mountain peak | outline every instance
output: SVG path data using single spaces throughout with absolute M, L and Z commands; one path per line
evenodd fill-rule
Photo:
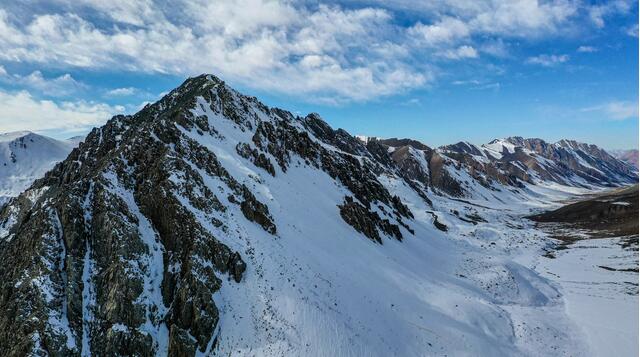
M 11 141 L 24 137 L 32 135 L 38 135 L 31 131 L 16 131 L 12 132 L 0 133 L 0 142 L 6 142 Z

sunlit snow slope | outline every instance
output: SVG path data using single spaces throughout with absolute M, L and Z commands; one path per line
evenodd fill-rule
M 40 178 L 58 162 L 63 160 L 78 143 L 76 139 L 61 141 L 26 131 L 0 134 L 0 204 L 9 198 L 16 196 L 31 185 L 35 179 Z

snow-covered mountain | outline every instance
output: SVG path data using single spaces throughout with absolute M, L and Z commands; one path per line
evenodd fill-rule
M 532 224 L 518 217 L 532 208 L 546 207 L 552 200 L 589 187 L 619 185 L 638 178 L 613 163 L 593 163 L 577 149 L 556 145 L 551 152 L 575 167 L 509 141 L 478 147 L 432 149 L 412 140 L 367 140 L 366 145 L 342 129 L 334 130 L 315 113 L 302 118 L 239 93 L 211 74 L 189 79 L 160 100 L 132 116 L 116 116 L 101 128 L 94 129 L 75 151 L 0 211 L 0 355 L 172 355 L 416 356 L 431 355 L 582 355 L 589 352 L 588 342 L 566 309 L 560 288 L 528 264 L 546 244 Z M 597 178 L 613 174 L 610 180 Z
M 479 146 L 464 142 L 439 148 L 438 152 L 464 165 L 482 180 L 492 179 L 504 184 L 519 185 L 524 182 L 535 184 L 543 182 L 554 182 L 561 185 L 587 188 L 594 187 L 613 187 L 626 184 L 636 183 L 638 179 L 637 169 L 627 163 L 617 159 L 599 147 L 570 140 L 563 140 L 552 144 L 536 138 L 525 139 L 521 137 L 510 137 L 505 139 L 496 139 L 487 144 Z
M 629 149 L 631 150 L 612 150 L 610 151 L 611 155 L 615 157 L 620 160 L 628 163 L 637 169 L 638 169 L 639 165 L 639 154 L 638 150 L 634 149 Z
M 78 137 L 67 140 L 58 140 L 41 135 L 25 131 L 0 134 L 0 205 L 9 198 L 16 196 L 30 186 L 34 180 L 41 177 L 58 162 L 63 160 L 82 139 Z

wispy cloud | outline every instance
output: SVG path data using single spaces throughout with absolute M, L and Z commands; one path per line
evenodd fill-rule
M 450 49 L 439 53 L 439 55 L 445 58 L 453 60 L 457 60 L 471 58 L 478 58 L 478 52 L 473 46 L 464 45 L 454 49 Z
M 110 90 L 106 92 L 106 95 L 110 97 L 124 97 L 133 95 L 137 93 L 138 93 L 138 89 L 133 87 L 123 87 L 121 88 L 117 88 Z
M 55 77 L 45 77 L 41 72 L 37 70 L 27 75 L 10 74 L 2 67 L 0 70 L 0 82 L 8 83 L 14 86 L 31 89 L 50 97 L 65 97 L 77 93 L 86 87 L 86 85 L 77 81 L 69 74 L 65 74 Z
M 629 12 L 633 7 L 633 3 L 636 1 L 628 0 L 615 0 L 593 5 L 587 8 L 589 16 L 596 27 L 601 28 L 605 26 L 605 17 L 621 13 L 625 13 Z
M 589 46 L 582 45 L 577 48 L 577 52 L 586 53 L 593 53 L 598 51 L 597 47 Z
M 404 101 L 400 103 L 403 106 L 421 106 L 422 103 L 420 99 L 418 98 L 411 98 L 409 99 Z
M 551 54 L 553 55 L 542 54 L 541 55 L 530 57 L 526 61 L 527 65 L 528 64 L 538 65 L 546 67 L 552 67 L 569 61 L 570 57 L 566 54 L 560 55 Z
M 464 86 L 474 90 L 498 90 L 501 88 L 501 84 L 499 82 L 483 81 L 473 79 L 469 80 L 457 80 L 452 82 L 453 85 L 460 86 Z
M 583 108 L 581 111 L 586 112 L 597 112 L 604 116 L 608 119 L 613 120 L 623 120 L 627 119 L 638 118 L 638 102 L 624 101 L 613 101 L 592 107 Z

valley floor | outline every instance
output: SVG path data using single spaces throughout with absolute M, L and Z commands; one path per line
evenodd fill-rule
M 522 317 L 522 326 L 515 325 L 516 334 L 529 332 L 530 336 L 522 338 L 526 352 L 532 345 L 531 355 L 538 355 L 544 348 L 544 344 L 552 344 L 558 337 L 553 329 L 540 341 L 540 337 L 546 334 L 539 331 L 549 321 L 543 322 L 548 318 L 558 321 L 558 325 L 566 325 L 568 337 L 575 343 L 576 350 L 564 349 L 561 354 L 603 356 L 638 356 L 638 235 L 618 237 L 597 238 L 601 232 L 582 230 L 570 225 L 558 224 L 551 229 L 549 225 L 533 225 L 521 215 L 511 216 L 511 223 L 505 223 L 506 230 L 501 234 L 509 240 L 495 244 L 501 249 L 509 250 L 513 260 L 533 270 L 557 289 L 559 299 L 557 306 L 533 306 L 530 311 L 524 306 L 514 306 L 507 308 L 513 321 L 518 321 L 518 316 Z M 574 202 L 581 200 L 583 195 L 572 195 L 550 203 L 547 209 L 568 201 Z M 559 231 L 572 234 L 571 240 L 556 240 Z M 542 207 L 534 207 L 532 211 L 540 211 Z M 539 322 L 539 327 L 530 325 Z M 569 318 L 563 322 L 562 316 Z
M 462 207 L 443 200 L 435 202 L 439 212 L 454 212 L 438 218 L 450 227 L 448 235 L 471 243 L 486 252 L 486 257 L 476 260 L 480 262 L 495 259 L 512 260 L 505 266 L 513 268 L 516 263 L 528 268 L 534 275 L 508 273 L 517 280 L 514 289 L 520 297 L 509 300 L 508 296 L 513 293 L 499 277 L 500 273 L 474 263 L 464 275 L 475 283 L 485 287 L 499 297 L 497 304 L 509 313 L 516 338 L 514 342 L 522 353 L 533 356 L 546 355 L 638 356 L 638 236 L 633 236 L 565 241 L 554 239 L 557 230 L 546 229 L 523 217 L 533 213 L 556 208 L 568 201 L 579 199 L 584 192 L 568 192 L 563 188 L 554 187 L 544 191 L 527 193 L 532 197 L 541 197 L 540 202 L 531 201 L 525 205 L 496 196 L 489 199 L 497 202 L 495 207 L 467 201 Z M 469 225 L 454 219 L 465 216 L 462 209 L 485 219 Z M 529 296 L 523 299 L 523 291 L 532 288 Z M 556 291 L 544 290 L 550 288 Z
M 585 335 L 587 345 L 594 356 L 638 356 L 638 246 L 626 246 L 620 237 L 612 238 L 592 239 L 578 241 L 557 252 L 554 258 L 543 257 L 538 259 L 534 266 L 535 271 L 559 285 L 564 300 L 566 313 Z

